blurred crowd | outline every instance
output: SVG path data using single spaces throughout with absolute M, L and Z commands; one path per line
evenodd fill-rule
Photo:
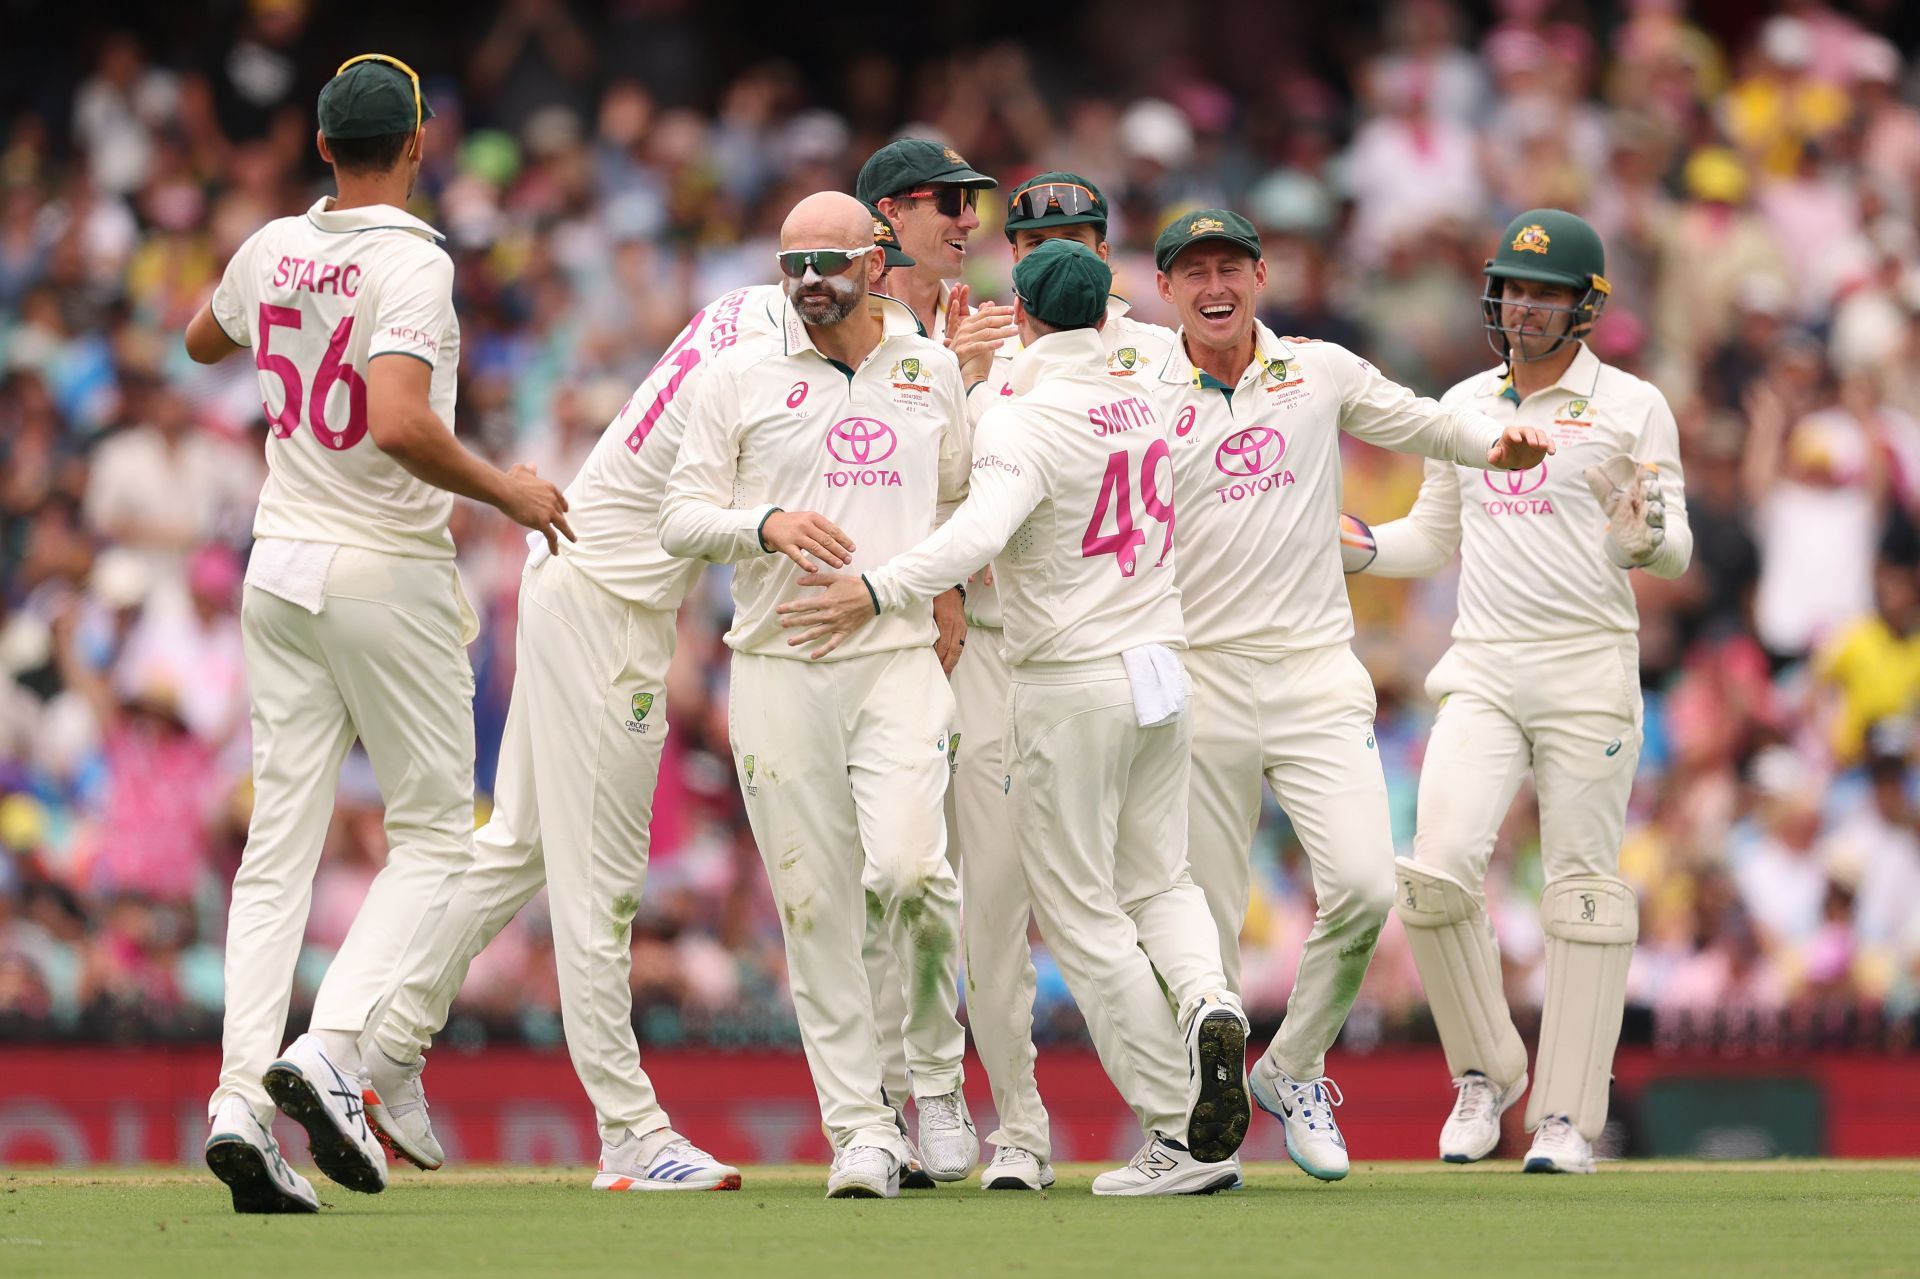
M 1119 290 L 1156 321 L 1151 239 L 1182 208 L 1226 203 L 1262 228 L 1271 274 L 1263 315 L 1276 330 L 1343 342 L 1429 395 L 1494 362 L 1478 325 L 1479 266 L 1512 213 L 1546 203 L 1583 211 L 1605 236 L 1613 297 L 1592 341 L 1602 358 L 1655 380 L 1681 422 L 1696 559 L 1675 583 L 1637 574 L 1647 737 L 1622 863 L 1642 902 L 1627 1036 L 1676 1046 L 1907 1045 L 1920 1021 L 1920 234 L 1920 31 L 1900 4 L 1736 6 L 1641 0 L 1601 7 L 1556 0 L 1404 0 L 1317 16 L 1306 39 L 1293 4 L 1196 9 L 1127 0 L 1064 6 L 1029 33 L 941 45 L 936 20 L 907 53 L 847 40 L 798 56 L 684 0 L 508 0 L 475 12 L 423 4 L 420 29 L 379 30 L 422 71 L 435 112 L 414 210 L 448 234 L 464 340 L 457 429 L 477 449 L 566 478 L 688 314 L 726 288 L 769 280 L 779 220 L 800 194 L 850 185 L 870 150 L 903 131 L 944 137 L 1005 187 L 1038 169 L 1075 169 L 1107 188 Z M 237 609 L 262 465 L 260 392 L 250 365 L 191 366 L 178 337 L 244 236 L 328 189 L 313 149 L 312 97 L 336 63 L 374 38 L 330 29 L 300 0 L 226 6 L 188 48 L 138 21 L 66 32 L 40 76 L 9 54 L 0 166 L 0 1038 L 212 1038 L 218 1034 L 225 899 L 249 814 L 249 736 Z M 793 1041 L 779 930 L 733 783 L 726 742 L 728 583 L 716 569 L 684 608 L 646 900 L 635 928 L 633 984 L 643 1043 Z M 1431 710 L 1419 689 L 1452 624 L 1453 580 L 1353 583 L 1361 652 L 1380 685 L 1380 731 L 1403 849 Z M 483 635 L 474 648 L 484 796 L 511 681 L 521 535 L 493 512 L 462 503 L 453 532 Z M 454 1042 L 556 1039 L 557 989 L 542 899 L 481 957 L 455 1011 Z M 1313 911 L 1311 886 L 1283 813 L 1262 819 L 1244 968 L 1255 1021 L 1276 1024 Z M 378 792 L 356 753 L 317 870 L 296 1010 L 310 994 L 385 853 Z M 1500 838 L 1491 897 L 1517 1009 L 1537 1008 L 1543 982 L 1537 816 L 1525 792 Z M 1430 1033 L 1403 938 L 1390 925 L 1346 1039 L 1353 1048 Z M 1345 504 L 1374 521 L 1404 512 L 1419 482 L 1418 460 L 1351 446 Z M 966 277 L 976 297 L 1005 297 L 1010 262 L 989 200 Z M 1079 1035 L 1078 1015 L 1041 947 L 1040 1037 Z

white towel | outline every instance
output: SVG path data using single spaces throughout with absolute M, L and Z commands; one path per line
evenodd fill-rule
M 1187 676 L 1176 653 L 1165 645 L 1149 644 L 1125 650 L 1121 655 L 1130 683 L 1138 724 L 1145 729 L 1173 723 L 1180 715 L 1190 694 Z
M 267 538 L 256 541 L 252 549 L 245 577 L 246 583 L 316 614 L 322 613 L 329 570 L 337 548 L 335 544 Z

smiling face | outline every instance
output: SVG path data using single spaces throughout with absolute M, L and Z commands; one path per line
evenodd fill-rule
M 903 251 L 917 261 L 914 270 L 937 268 L 940 279 L 955 279 L 962 273 L 966 257 L 966 242 L 972 231 L 979 227 L 980 219 L 975 208 L 964 205 L 958 216 L 942 215 L 932 197 L 890 198 L 880 202 L 881 207 L 895 227 Z M 926 189 L 941 189 L 937 184 Z
M 1575 290 L 1567 285 L 1507 278 L 1501 282 L 1501 320 L 1514 358 L 1523 362 L 1545 358 L 1561 347 L 1573 319 L 1572 312 L 1579 300 Z
M 856 249 L 872 247 L 872 222 L 867 210 L 850 196 L 827 191 L 808 197 L 796 205 L 781 229 L 781 251 L 826 248 Z M 800 277 L 782 276 L 782 287 L 803 321 L 816 327 L 838 324 L 857 311 L 867 296 L 870 260 L 883 256 L 875 251 L 852 260 L 843 271 L 823 277 L 810 265 Z
M 1254 258 L 1246 249 L 1227 243 L 1205 242 L 1183 250 L 1157 277 L 1160 296 L 1176 308 L 1188 340 L 1221 351 L 1231 350 L 1248 342 L 1254 329 L 1257 294 L 1267 285 L 1266 262 Z

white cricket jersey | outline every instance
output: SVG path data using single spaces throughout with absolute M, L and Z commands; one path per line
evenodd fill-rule
M 1004 639 L 1008 663 L 1096 660 L 1151 642 L 1184 649 L 1180 596 L 1173 570 L 1173 477 L 1165 425 L 1143 384 L 1117 381 L 1108 375 L 1106 342 L 1096 330 L 1073 330 L 1046 335 L 1014 359 L 1014 396 L 986 413 L 974 434 L 971 484 L 967 500 L 937 534 L 865 575 L 884 623 L 902 610 L 915 607 L 992 558 L 1005 612 Z
M 1231 390 L 1195 368 L 1179 339 L 1152 381 L 1163 417 L 1168 418 L 1177 480 L 1180 580 L 1189 645 L 1266 659 L 1348 641 L 1354 630 L 1336 535 L 1342 492 L 1339 432 L 1398 451 L 1423 453 L 1480 468 L 1504 428 L 1472 407 L 1448 406 L 1416 395 L 1340 345 L 1303 339 L 1281 339 L 1256 322 L 1254 359 Z
M 839 527 L 856 545 L 851 572 L 877 564 L 926 537 L 964 497 L 967 485 L 964 402 L 957 362 L 943 346 L 923 336 L 909 307 L 890 298 L 872 298 L 886 335 L 856 370 L 823 356 L 792 306 L 782 300 L 780 332 L 745 338 L 713 359 L 713 372 L 696 391 L 660 514 L 660 542 L 669 555 L 739 563 L 732 583 L 737 616 L 725 640 L 735 651 L 806 660 L 808 649 L 789 645 L 774 608 L 813 590 L 795 584 L 802 571 L 790 558 L 764 549 L 759 531 L 774 510 L 818 512 Z M 930 603 L 921 603 L 860 631 L 831 656 L 841 659 L 930 644 L 935 636 Z
M 1557 384 L 1518 403 L 1501 369 L 1487 371 L 1459 383 L 1444 395 L 1444 403 L 1476 406 L 1502 422 L 1535 426 L 1551 434 L 1559 450 L 1540 466 L 1518 472 L 1479 472 L 1431 461 L 1410 515 L 1374 528 L 1379 554 L 1365 571 L 1387 577 L 1434 573 L 1460 547 L 1463 556 L 1454 639 L 1480 641 L 1525 641 L 1577 637 L 1603 631 L 1637 633 L 1638 614 L 1628 574 L 1610 561 L 1603 548 L 1608 519 L 1583 476 L 1584 470 L 1621 451 L 1658 468 L 1665 507 L 1666 540 L 1646 570 L 1669 579 L 1684 573 L 1692 548 L 1675 420 L 1662 394 L 1648 382 L 1599 361 L 1584 344 Z
M 568 517 L 578 541 L 562 544 L 562 555 L 588 578 L 617 597 L 651 609 L 675 610 L 698 577 L 702 562 L 669 555 L 660 543 L 660 509 L 687 424 L 692 397 L 719 355 L 749 336 L 779 334 L 785 301 L 779 285 L 760 285 L 729 292 L 696 312 L 614 418 L 567 489 Z
M 1109 296 L 1106 322 L 1100 331 L 1107 351 L 1107 372 L 1114 377 L 1151 379 L 1177 338 L 1172 330 L 1129 318 L 1130 303 L 1117 296 Z M 1017 337 L 1003 342 L 995 352 L 987 378 L 967 389 L 968 420 L 976 425 L 988 410 L 1014 395 L 1011 384 L 1013 362 L 1024 348 Z M 1002 627 L 1004 615 L 997 587 L 983 572 L 967 583 L 966 616 L 971 626 Z
M 453 264 L 434 228 L 398 208 L 382 205 L 334 211 L 327 196 L 301 216 L 275 219 L 248 239 L 229 262 L 211 301 L 212 314 L 231 341 L 252 349 L 270 431 L 265 450 L 268 472 L 254 522 L 254 537 L 344 545 L 409 556 L 451 558 L 455 550 L 448 528 L 454 495 L 411 475 L 369 438 L 366 375 L 371 359 L 388 354 L 408 355 L 431 366 L 430 406 L 449 429 L 453 428 L 460 334 L 452 298 Z

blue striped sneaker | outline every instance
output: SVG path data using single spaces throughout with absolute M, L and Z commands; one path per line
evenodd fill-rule
M 737 1191 L 742 1185 L 740 1170 L 720 1162 L 672 1130 L 663 1130 L 666 1140 L 660 1141 L 655 1133 L 642 1137 L 629 1132 L 619 1145 L 604 1145 L 593 1189 L 613 1191 Z

